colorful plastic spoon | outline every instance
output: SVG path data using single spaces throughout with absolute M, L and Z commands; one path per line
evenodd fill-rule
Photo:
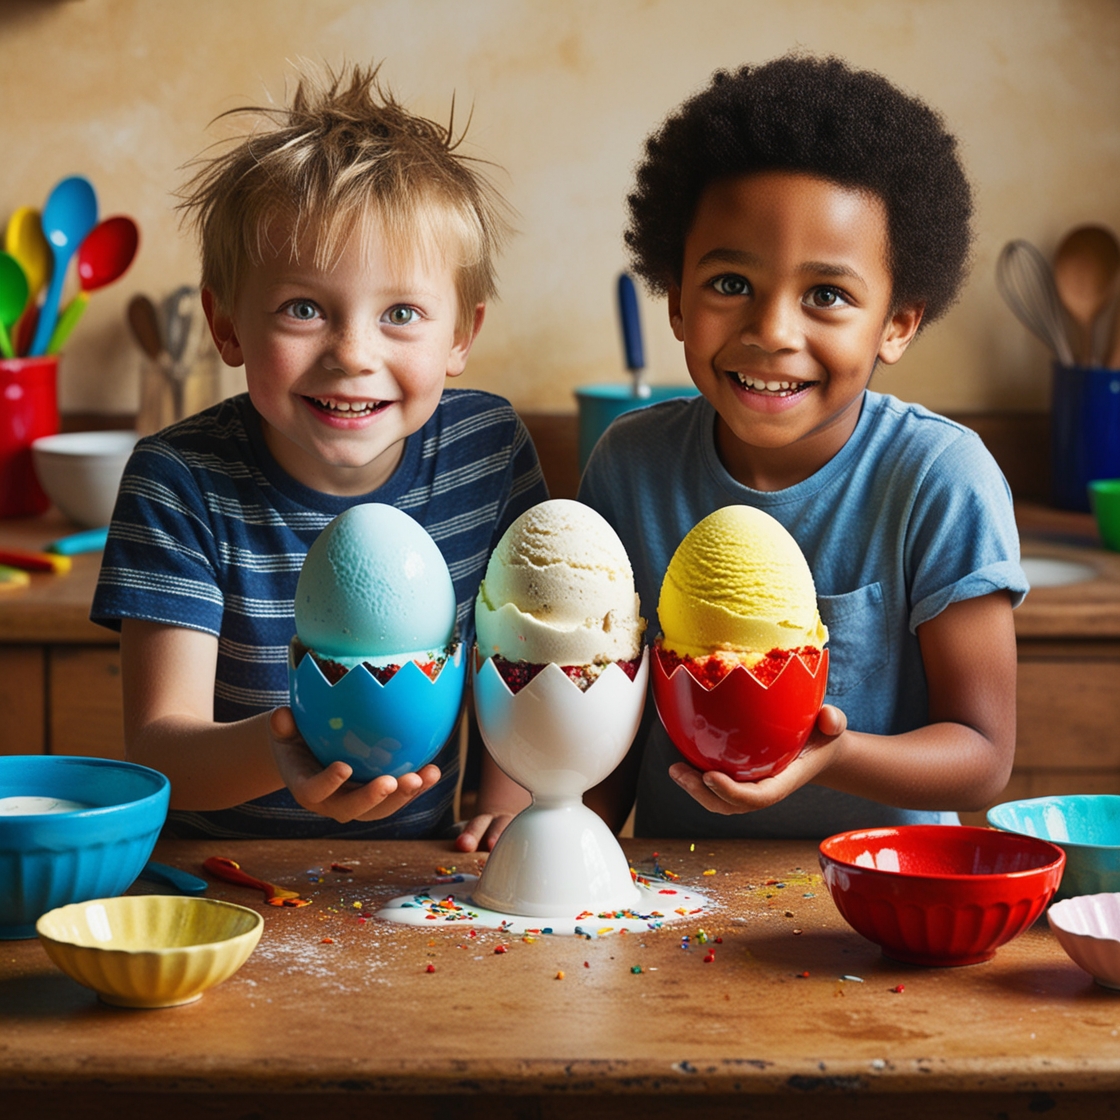
M 40 212 L 34 208 L 25 206 L 19 208 L 12 214 L 6 227 L 4 249 L 18 260 L 26 276 L 29 289 L 29 301 L 34 304 L 51 274 L 52 257 L 50 247 L 42 231 Z
M 132 263 L 139 243 L 139 231 L 134 221 L 126 216 L 115 216 L 99 222 L 82 242 L 78 249 L 77 262 L 80 290 L 61 313 L 47 347 L 46 354 L 55 354 L 60 351 L 88 304 L 89 294 L 119 279 Z
M 96 195 L 90 182 L 82 176 L 71 176 L 59 182 L 53 189 L 47 199 L 42 212 L 42 227 L 53 257 L 53 269 L 44 301 L 40 309 L 35 332 L 29 352 L 34 357 L 45 353 L 55 326 L 68 264 L 82 242 L 98 222 L 98 209 Z
M 19 319 L 27 303 L 29 288 L 26 275 L 18 260 L 8 252 L 0 252 L 0 351 L 4 358 L 12 359 L 15 355 L 9 331 Z
M 275 906 L 302 907 L 310 904 L 310 900 L 301 899 L 298 893 L 275 885 L 254 877 L 241 870 L 239 864 L 231 859 L 223 857 L 210 857 L 203 862 L 203 868 L 208 872 L 223 880 L 240 885 L 263 890 L 267 904 Z

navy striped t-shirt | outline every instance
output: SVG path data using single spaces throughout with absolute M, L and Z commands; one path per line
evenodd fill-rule
M 303 486 L 281 469 L 267 449 L 257 412 L 243 393 L 137 443 L 122 480 L 91 612 L 93 621 L 118 630 L 124 617 L 197 629 L 219 639 L 213 714 L 217 722 L 236 721 L 288 703 L 287 650 L 294 631 L 294 592 L 303 560 L 312 542 L 333 517 L 357 504 L 375 500 L 407 511 L 431 534 L 447 561 L 456 591 L 459 631 L 467 650 L 473 641 L 473 604 L 490 554 L 508 525 L 525 510 L 548 497 L 534 446 L 522 422 L 505 399 L 475 390 L 446 390 L 429 422 L 406 441 L 403 457 L 392 477 L 373 493 L 357 497 L 331 496 Z M 385 821 L 341 824 L 301 808 L 286 788 L 230 810 L 170 813 L 167 832 L 177 836 L 406 838 L 437 835 L 449 825 L 458 773 L 458 739 L 454 735 L 435 760 L 442 773 L 440 783 Z

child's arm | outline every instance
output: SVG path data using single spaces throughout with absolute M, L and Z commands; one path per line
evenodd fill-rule
M 397 779 L 385 776 L 363 785 L 349 785 L 351 767 L 338 761 L 323 769 L 298 735 L 289 709 L 281 708 L 232 723 L 216 723 L 213 718 L 213 696 L 218 647 L 217 638 L 200 631 L 125 618 L 122 623 L 121 648 L 126 750 L 129 760 L 160 770 L 171 780 L 171 808 L 203 811 L 232 807 L 287 785 L 300 806 L 338 821 L 375 820 L 389 816 L 439 780 L 439 769 L 431 765 Z
M 1012 609 L 1006 591 L 954 603 L 917 630 L 928 685 L 930 722 L 924 727 L 894 737 L 848 731 L 841 711 L 826 705 L 805 751 L 779 775 L 753 783 L 739 783 L 718 772 L 701 773 L 683 762 L 669 768 L 672 778 L 710 811 L 726 814 L 745 812 L 772 805 L 810 781 L 904 809 L 977 810 L 990 803 L 1006 786 L 1014 759 L 1017 658 Z

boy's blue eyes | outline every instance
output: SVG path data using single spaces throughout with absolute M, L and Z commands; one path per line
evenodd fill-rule
M 287 312 L 291 317 L 300 321 L 309 321 L 317 317 L 319 313 L 317 306 L 313 302 L 306 300 L 297 300 L 287 304 Z
M 386 314 L 386 320 L 391 324 L 397 326 L 407 325 L 415 320 L 417 313 L 415 309 L 407 306 L 397 306 L 390 309 Z
M 295 320 L 302 322 L 309 322 L 321 316 L 320 310 L 317 304 L 309 300 L 293 300 L 283 306 L 282 311 Z M 418 313 L 415 308 L 405 305 L 397 305 L 389 309 L 384 315 L 384 320 L 391 325 L 398 326 L 409 325 L 418 318 Z

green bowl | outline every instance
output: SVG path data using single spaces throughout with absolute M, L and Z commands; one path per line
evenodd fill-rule
M 1088 482 L 1090 502 L 1096 521 L 1102 542 L 1106 548 L 1120 552 L 1120 479 L 1100 479 Z

